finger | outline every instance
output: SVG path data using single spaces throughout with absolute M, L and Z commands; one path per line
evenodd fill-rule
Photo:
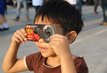
M 53 43 L 49 43 L 49 44 L 52 49 L 56 49 L 56 43 L 52 42 Z M 58 47 L 57 46 L 57 48 L 58 48 Z
M 14 39 L 17 43 L 21 43 L 21 42 L 18 38 L 14 38 Z
M 58 41 L 60 40 L 53 40 L 55 41 L 49 42 L 50 47 L 51 46 L 56 46 L 56 47 L 60 45 L 61 47 L 61 42 Z
M 24 40 L 22 36 L 20 34 L 18 30 L 15 34 L 16 39 L 17 38 L 22 42 L 24 42 Z
M 66 41 L 66 37 L 60 36 L 62 37 L 54 37 L 50 39 L 50 42 L 57 42 L 55 43 L 60 42 L 65 42 Z
M 15 33 L 12 38 L 12 41 L 14 41 L 18 43 L 20 43 L 22 42 L 18 39 L 19 38 L 15 36 Z
M 26 42 L 27 40 L 26 36 L 27 34 L 24 29 L 21 29 L 21 33 L 20 34 L 24 39 Z
M 65 36 L 58 34 L 54 34 L 56 35 L 52 35 L 50 38 L 50 39 L 55 38 L 61 38 Z
M 42 43 L 36 42 L 36 45 L 41 48 L 48 48 L 49 46 L 50 45 L 46 43 Z
M 21 30 L 25 36 L 27 35 L 26 31 L 24 30 L 26 29 L 21 29 Z
M 23 29 L 22 29 L 18 31 L 17 32 L 18 35 L 17 35 L 20 39 L 20 40 L 25 42 L 26 40 L 27 42 L 27 37 L 26 39 L 25 33 Z

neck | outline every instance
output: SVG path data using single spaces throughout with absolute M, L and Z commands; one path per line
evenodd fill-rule
M 56 67 L 60 65 L 60 59 L 57 55 L 56 57 L 48 57 L 46 63 L 47 65 L 52 67 Z

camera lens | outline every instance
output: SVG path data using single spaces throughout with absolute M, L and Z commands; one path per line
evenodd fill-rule
M 50 36 L 54 34 L 54 31 L 52 27 L 48 25 L 44 27 L 43 32 L 43 37 L 45 40 L 49 40 Z

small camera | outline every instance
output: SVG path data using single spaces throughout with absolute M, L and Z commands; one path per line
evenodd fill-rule
M 25 28 L 25 30 L 27 34 L 27 36 L 26 36 L 28 40 L 33 41 L 39 42 L 37 41 L 41 38 L 42 38 L 47 42 L 51 41 L 50 40 L 50 35 L 51 37 L 54 33 L 54 30 L 52 26 L 50 25 L 36 24 L 27 24 Z

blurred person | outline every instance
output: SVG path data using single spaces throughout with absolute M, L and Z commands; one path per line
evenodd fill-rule
M 82 12 L 82 7 L 83 3 L 82 5 L 82 0 L 77 0 L 77 8 L 80 12 L 81 14 Z
M 21 12 L 22 5 L 23 5 L 25 12 L 26 20 L 29 21 L 29 13 L 27 0 L 17 0 L 17 14 L 15 19 L 13 20 L 18 21 L 19 21 Z
M 47 3 L 47 2 L 51 0 L 43 0 L 43 4 Z
M 15 8 L 17 5 L 17 1 L 15 0 L 13 0 L 13 7 Z
M 78 9 L 82 16 L 82 19 L 85 20 L 85 19 L 82 13 L 82 9 L 83 5 L 86 1 L 87 0 L 77 0 L 77 4 L 76 8 Z
M 93 0 L 94 2 L 94 13 L 97 14 L 98 14 L 97 9 L 99 4 L 99 0 Z
M 6 4 L 6 0 L 0 0 L 0 31 L 8 30 L 9 29 L 6 17 L 5 13 L 6 15 L 6 8 L 7 10 Z
M 82 15 L 82 10 L 83 4 L 87 1 L 85 0 L 77 0 L 77 8 L 80 12 Z
M 102 21 L 101 25 L 107 25 L 107 0 L 101 0 L 101 4 L 103 15 L 103 23 Z
M 36 12 L 42 5 L 43 4 L 43 0 L 32 0 L 32 4 L 35 9 Z
M 49 1 L 55 1 L 53 0 L 43 0 L 43 4 L 47 3 Z M 64 0 L 61 0 L 62 1 Z M 59 1 L 59 0 L 58 0 L 58 1 Z
M 77 0 L 65 0 L 68 2 L 75 7 L 76 7 L 77 3 Z
M 66 1 L 55 0 L 53 1 L 49 1 L 40 8 L 37 12 L 35 16 L 34 23 L 34 25 L 41 25 L 50 26 L 53 28 L 54 34 L 50 36 L 50 38 L 49 42 L 44 41 L 47 39 L 42 38 L 42 37 L 37 40 L 39 41 L 33 41 L 39 50 L 40 51 L 36 52 L 24 57 L 25 58 L 17 58 L 18 50 L 20 49 L 20 45 L 21 45 L 28 41 L 28 39 L 26 36 L 27 34 L 25 30 L 25 27 L 16 31 L 13 35 L 12 38 L 11 44 L 5 56 L 2 67 L 5 72 L 8 73 L 20 73 L 20 72 L 29 70 L 34 72 L 35 73 L 88 73 L 88 68 L 85 61 L 83 57 L 73 55 L 69 45 L 73 43 L 78 35 L 82 29 L 83 25 L 83 22 L 81 18 L 81 14 L 79 12 L 75 7 L 71 5 Z M 30 32 L 32 31 L 27 30 Z M 28 48 L 24 49 L 27 50 Z M 43 30 L 45 31 L 44 28 Z M 51 32 L 47 33 L 48 34 Z

